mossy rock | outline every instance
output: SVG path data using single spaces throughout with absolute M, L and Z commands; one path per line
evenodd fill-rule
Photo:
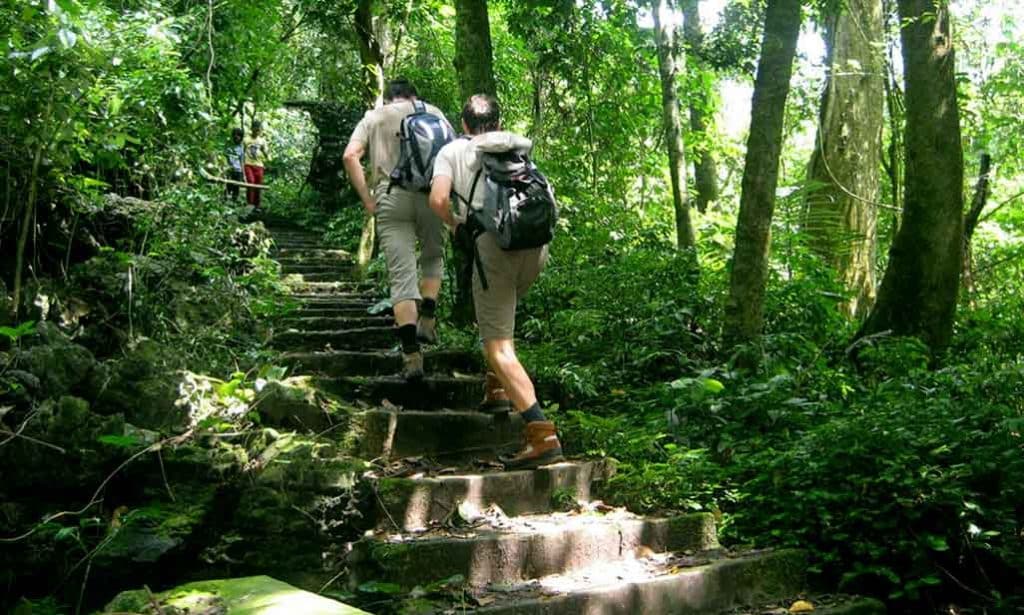
M 267 383 L 257 396 L 256 408 L 266 424 L 308 431 L 321 431 L 332 427 L 342 431 L 347 427 L 351 414 L 345 410 L 336 398 L 318 389 L 313 378 L 301 376 Z
M 297 588 L 267 576 L 254 576 L 240 578 L 194 582 L 150 597 L 144 589 L 121 593 L 104 609 L 104 613 L 153 613 L 153 602 L 160 606 L 163 613 L 188 613 L 192 615 L 290 615 L 300 613 L 304 615 L 368 615 L 366 612 L 344 604 Z

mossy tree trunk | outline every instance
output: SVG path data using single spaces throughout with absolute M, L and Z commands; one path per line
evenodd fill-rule
M 713 154 L 706 145 L 690 152 L 693 162 L 696 193 L 695 206 L 698 211 L 704 212 L 709 204 L 718 199 L 718 186 L 717 167 Z M 699 0 L 682 0 L 682 7 L 684 18 L 684 26 L 683 31 L 691 67 L 701 55 L 703 48 L 703 35 L 699 13 Z M 700 135 L 706 143 L 710 141 L 710 132 L 712 125 L 708 118 L 711 114 L 710 104 L 704 91 L 698 90 L 690 93 L 689 102 L 690 128 L 693 134 Z
M 944 0 L 899 0 L 904 68 L 906 110 L 904 204 L 902 222 L 890 250 L 889 263 L 879 290 L 877 303 L 857 336 L 864 336 L 889 331 L 897 335 L 919 336 L 934 352 L 947 347 L 952 335 L 962 264 L 963 242 L 963 158 L 955 77 L 955 59 L 948 2 Z
M 663 22 L 661 13 L 665 8 L 665 0 L 657 0 L 652 6 L 654 21 L 654 31 L 661 85 L 663 112 L 663 125 L 669 164 L 669 170 L 676 226 L 677 244 L 681 249 L 691 249 L 695 247 L 695 237 L 690 216 L 685 154 L 679 101 L 677 89 L 677 78 L 685 64 L 677 46 L 678 40 L 676 28 Z
M 801 0 L 769 0 L 752 103 L 751 122 L 747 146 L 740 204 L 730 279 L 730 287 L 725 311 L 724 338 L 729 345 L 755 341 L 762 332 L 764 295 L 767 279 L 771 224 L 777 187 L 785 108 L 801 21 Z
M 837 271 L 840 280 L 852 295 L 842 310 L 851 317 L 865 317 L 875 298 L 875 272 L 877 205 L 880 199 L 881 152 L 885 93 L 884 26 L 881 0 L 831 0 L 825 24 L 829 71 L 822 99 L 816 147 L 810 162 L 809 180 L 822 186 L 813 190 L 807 200 L 802 227 L 809 239 L 811 248 Z
M 456 0 L 455 58 L 454 63 L 457 73 L 460 88 L 461 98 L 464 101 L 474 94 L 488 94 L 496 97 L 496 82 L 493 70 L 493 53 L 490 33 L 488 12 L 486 0 Z

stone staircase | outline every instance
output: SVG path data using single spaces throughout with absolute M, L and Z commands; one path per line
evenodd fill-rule
M 349 254 L 323 247 L 317 235 L 291 227 L 271 226 L 284 276 L 301 308 L 284 321 L 273 342 L 294 374 L 313 376 L 317 387 L 366 406 L 360 414 L 359 454 L 385 468 L 376 479 L 376 528 L 354 544 L 349 559 L 349 585 L 354 589 L 368 582 L 386 583 L 420 597 L 404 604 L 409 613 L 568 614 L 782 613 L 805 588 L 805 555 L 797 550 L 734 553 L 719 546 L 714 517 L 706 512 L 649 518 L 605 506 L 592 497 L 615 468 L 604 460 L 573 460 L 528 471 L 504 472 L 493 462 L 496 452 L 518 446 L 522 425 L 517 416 L 483 414 L 474 410 L 482 391 L 481 363 L 476 353 L 458 350 L 427 350 L 425 359 L 428 375 L 414 386 L 396 377 L 400 363 L 391 316 L 369 313 L 380 298 L 373 284 L 358 281 Z M 815 609 L 816 613 L 878 614 L 885 608 L 871 600 L 852 599 Z M 425 600 L 423 589 L 447 580 L 467 590 Z

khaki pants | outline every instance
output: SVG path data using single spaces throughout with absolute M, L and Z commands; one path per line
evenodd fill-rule
M 548 261 L 548 246 L 526 250 L 506 251 L 499 247 L 495 236 L 491 233 L 483 233 L 477 240 L 477 247 L 488 286 L 487 290 L 483 289 L 478 270 L 474 266 L 473 283 L 473 298 L 480 335 L 483 340 L 513 339 L 515 330 L 515 313 L 517 304 L 540 274 Z
M 385 188 L 377 191 L 377 203 L 376 220 L 378 233 L 387 264 L 392 305 L 407 300 L 420 300 L 418 269 L 423 278 L 440 278 L 443 271 L 443 250 L 444 230 L 443 223 L 428 207 L 426 194 L 407 191 L 394 186 L 388 195 Z M 420 246 L 420 256 L 416 257 L 417 240 Z

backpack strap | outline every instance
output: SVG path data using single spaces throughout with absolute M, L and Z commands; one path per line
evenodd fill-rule
M 424 103 L 420 99 L 413 100 L 414 112 L 419 113 L 424 113 L 427 111 Z

